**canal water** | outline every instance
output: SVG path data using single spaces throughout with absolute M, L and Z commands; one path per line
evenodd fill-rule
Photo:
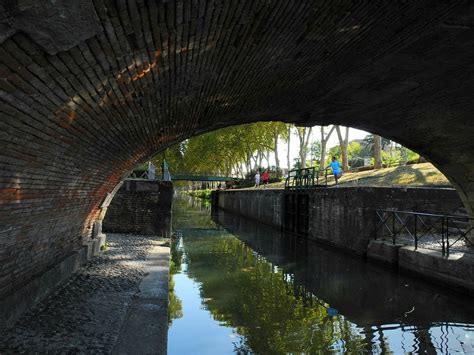
M 470 299 L 415 279 L 397 274 L 364 261 L 292 236 L 282 234 L 279 230 L 221 211 L 212 216 L 208 207 L 200 200 L 177 194 L 174 202 L 173 227 L 176 236 L 172 244 L 172 256 L 170 292 L 168 354 L 207 354 L 362 353 L 422 353 L 433 354 L 474 353 L 474 302 Z

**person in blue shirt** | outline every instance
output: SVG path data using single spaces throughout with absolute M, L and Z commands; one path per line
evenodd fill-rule
M 338 184 L 338 180 L 339 178 L 342 174 L 342 170 L 339 162 L 335 156 L 332 157 L 332 161 L 326 168 L 326 169 L 331 168 L 334 176 L 336 185 Z

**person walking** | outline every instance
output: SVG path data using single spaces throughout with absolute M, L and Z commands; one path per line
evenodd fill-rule
M 268 186 L 269 180 L 269 178 L 270 176 L 267 168 L 262 174 L 262 176 L 261 176 L 264 187 L 265 188 L 267 184 Z
M 326 167 L 326 169 L 331 168 L 335 179 L 335 183 L 336 185 L 338 184 L 338 180 L 342 175 L 342 171 L 341 166 L 339 162 L 335 156 L 333 156 L 332 159 L 331 163 Z
M 255 175 L 255 187 L 258 188 L 260 184 L 260 173 L 257 169 L 257 171 Z

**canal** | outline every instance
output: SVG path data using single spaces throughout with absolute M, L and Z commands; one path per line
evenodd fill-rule
M 173 227 L 175 234 L 172 246 L 169 316 L 168 354 L 215 354 L 248 353 L 271 354 L 296 353 L 429 353 L 474 353 L 474 305 L 472 300 L 439 287 L 369 264 L 362 260 L 315 244 L 302 239 L 282 234 L 279 230 L 221 211 L 213 215 L 203 201 L 178 194 L 174 200 Z

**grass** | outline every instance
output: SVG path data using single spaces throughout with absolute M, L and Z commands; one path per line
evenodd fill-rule
M 430 163 L 420 163 L 411 165 L 388 168 L 351 173 L 344 173 L 339 182 L 339 186 L 369 186 L 382 187 L 393 186 L 397 187 L 418 186 L 436 186 L 440 187 L 451 186 L 447 178 L 437 169 Z M 268 188 L 279 189 L 284 187 L 284 181 L 267 185 Z M 334 184 L 334 178 L 330 175 L 328 181 L 329 186 Z
M 422 164 L 417 164 L 374 170 L 366 171 L 355 173 L 348 173 L 343 175 L 339 181 L 342 186 L 414 186 L 449 186 L 451 185 L 448 179 L 437 169 L 430 163 L 420 163 Z

